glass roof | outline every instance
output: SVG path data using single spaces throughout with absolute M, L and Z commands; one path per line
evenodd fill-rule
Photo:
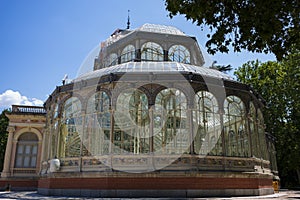
M 82 75 L 73 80 L 73 82 L 94 78 L 99 78 L 102 76 L 107 75 L 111 73 L 115 73 L 122 72 L 120 73 L 132 72 L 137 73 L 142 72 L 140 73 L 151 72 L 169 73 L 176 72 L 192 72 L 192 73 L 211 77 L 220 78 L 228 80 L 232 80 L 234 79 L 230 76 L 219 71 L 205 67 L 200 67 L 198 66 L 181 63 L 175 62 L 129 62 L 121 64 L 120 64 L 109 67 L 96 70 Z
M 153 24 L 149 24 L 147 23 L 143 25 L 139 28 L 136 30 L 141 31 L 152 32 L 168 34 L 181 35 L 185 36 L 186 34 L 184 33 L 178 29 L 174 27 L 170 26 L 161 25 Z

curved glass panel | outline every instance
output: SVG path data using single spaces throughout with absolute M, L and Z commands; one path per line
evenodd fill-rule
M 73 157 L 80 156 L 80 151 L 82 131 L 82 123 L 81 108 L 81 104 L 80 100 L 76 97 L 71 97 L 65 102 L 63 107 L 61 125 L 60 129 L 59 148 L 59 157 Z
M 145 61 L 163 61 L 164 56 L 162 47 L 158 44 L 153 42 L 148 42 L 144 44 L 143 44 L 141 48 L 141 59 Z
M 258 133 L 259 143 L 261 154 L 261 158 L 268 160 L 269 158 L 267 147 L 266 141 L 264 120 L 263 115 L 260 109 L 257 109 L 257 113 L 258 129 Z
M 246 123 L 245 108 L 244 104 L 240 98 L 235 96 L 230 96 L 225 99 L 224 106 L 224 108 L 225 112 L 223 121 L 224 125 L 226 151 L 226 155 L 229 156 L 235 156 L 248 157 L 250 156 L 249 145 L 249 138 L 246 127 Z
M 116 106 L 116 110 L 114 116 L 115 123 L 114 124 L 113 141 L 115 154 L 126 154 L 130 153 L 137 154 L 148 153 L 150 149 L 149 141 L 150 135 L 149 126 L 150 118 L 149 120 L 148 104 L 148 100 L 146 95 L 142 91 L 131 89 L 129 89 L 122 92 L 118 97 Z
M 190 53 L 187 48 L 181 45 L 174 45 L 169 49 L 168 54 L 169 60 L 171 61 L 183 63 L 189 64 L 190 62 Z
M 203 155 L 222 155 L 222 146 L 221 129 L 220 116 L 218 112 L 219 110 L 217 100 L 214 95 L 206 91 L 199 91 L 195 96 L 195 102 L 194 100 L 195 108 L 193 114 L 193 122 L 195 130 L 194 131 L 195 136 L 194 139 L 195 153 Z
M 150 62 L 129 62 L 97 70 L 86 74 L 82 75 L 74 80 L 73 82 L 77 82 L 83 80 L 85 80 L 91 78 L 97 78 L 101 76 L 107 75 L 111 73 L 122 72 L 177 72 L 192 72 L 193 74 L 197 74 L 205 76 L 214 77 L 219 79 L 230 80 L 234 80 L 232 77 L 217 70 L 206 68 L 208 67 L 201 67 L 193 65 L 175 62 L 154 62 L 148 61 Z
M 50 158 L 55 158 L 53 157 L 58 156 L 57 153 L 57 140 L 59 137 L 59 127 L 58 127 L 59 122 L 60 121 L 56 120 L 51 124 L 50 141 L 51 148 L 50 153 Z
M 87 109 L 85 121 L 83 140 L 83 146 L 85 147 L 83 150 L 83 155 L 91 155 L 93 156 L 107 154 L 109 153 L 110 135 L 111 114 L 110 113 L 110 99 L 107 93 L 103 91 L 95 93 L 89 98 L 87 105 Z
M 106 66 L 112 66 L 118 64 L 118 55 L 115 53 L 113 53 L 109 55 L 106 61 Z
M 257 120 L 256 115 L 256 109 L 253 103 L 254 102 L 250 102 L 249 120 L 250 132 L 252 144 L 252 153 L 254 157 L 260 158 L 260 152 L 259 141 L 256 123 Z
M 187 115 L 187 100 L 183 92 L 177 89 L 170 88 L 162 90 L 157 96 L 155 100 L 154 119 L 154 136 L 153 140 L 155 152 L 160 152 L 163 154 L 180 154 L 189 152 L 190 143 L 190 139 Z
M 160 25 L 156 24 L 149 24 L 147 23 L 145 24 L 138 29 L 139 30 L 141 31 L 154 32 L 167 34 L 184 35 L 186 35 L 183 32 L 176 28 L 171 26 Z
M 58 104 L 55 104 L 53 114 L 53 119 L 57 118 L 58 116 Z
M 135 47 L 133 45 L 129 45 L 127 46 L 122 50 L 121 59 L 121 63 L 123 63 L 127 62 L 132 61 L 136 58 L 135 55 Z

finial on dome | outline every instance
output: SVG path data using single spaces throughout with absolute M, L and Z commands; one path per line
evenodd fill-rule
M 129 14 L 130 10 L 128 10 L 128 18 L 127 25 L 127 29 L 130 29 L 130 18 Z

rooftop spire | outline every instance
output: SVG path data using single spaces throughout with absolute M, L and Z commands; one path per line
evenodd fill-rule
M 128 18 L 127 25 L 127 29 L 130 29 L 130 18 L 129 14 L 130 10 L 128 10 Z

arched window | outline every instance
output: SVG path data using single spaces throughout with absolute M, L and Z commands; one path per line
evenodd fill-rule
M 256 121 L 257 121 L 256 113 L 256 109 L 254 104 L 252 103 L 254 102 L 250 102 L 249 119 L 249 123 L 252 145 L 252 156 L 254 156 L 258 158 L 260 158 L 260 152 L 259 141 Z
M 50 141 L 51 141 L 50 143 L 51 147 L 50 152 L 50 158 L 55 158 L 53 157 L 57 156 L 57 140 L 59 133 L 59 126 L 58 128 L 59 120 L 59 106 L 56 102 L 56 104 L 54 104 L 52 108 L 53 110 L 52 119 L 48 122 L 51 124 Z
M 107 67 L 112 66 L 118 64 L 118 55 L 115 53 L 110 54 L 107 58 L 106 63 L 106 65 Z
M 158 152 L 170 154 L 180 154 L 189 152 L 190 143 L 188 122 L 187 115 L 187 100 L 183 92 L 177 89 L 171 88 L 162 90 L 157 96 L 155 100 L 154 119 L 154 140 L 153 138 L 154 148 L 155 152 Z
M 222 144 L 221 131 L 220 116 L 218 112 L 219 110 L 217 101 L 213 94 L 206 91 L 199 91 L 195 96 L 195 102 L 194 100 L 195 108 L 193 114 L 194 133 L 195 135 L 194 139 L 195 153 L 203 155 L 222 155 Z
M 226 146 L 226 155 L 229 156 L 236 156 L 247 157 L 250 155 L 249 152 L 249 139 L 248 134 L 245 127 L 246 127 L 246 123 L 245 108 L 244 104 L 240 98 L 235 96 L 230 96 L 225 99 L 224 106 L 225 113 L 224 116 L 224 126 Z
M 162 47 L 158 44 L 153 42 L 148 42 L 144 44 L 143 44 L 141 48 L 141 58 L 142 60 L 151 61 L 163 61 L 164 57 L 163 51 Z
M 257 109 L 257 113 L 258 129 L 259 145 L 261 154 L 261 158 L 268 160 L 269 158 L 267 147 L 266 141 L 264 120 L 263 115 L 260 109 Z
M 59 156 L 62 157 L 73 157 L 80 156 L 81 137 L 82 135 L 82 123 L 81 108 L 81 104 L 80 100 L 76 97 L 71 97 L 64 103 L 62 115 L 60 135 L 59 142 L 60 142 L 59 149 Z
M 121 59 L 121 63 L 123 63 L 127 62 L 132 61 L 136 58 L 135 55 L 135 47 L 133 45 L 129 45 L 127 46 L 122 50 Z
M 122 92 L 118 97 L 115 111 L 114 116 L 115 123 L 114 124 L 113 141 L 114 147 L 114 153 L 119 154 L 123 154 L 132 153 L 137 154 L 148 153 L 150 149 L 149 142 L 150 135 L 149 126 L 150 118 L 149 120 L 148 104 L 148 100 L 146 95 L 140 90 L 129 89 Z
M 38 145 L 38 138 L 34 133 L 26 132 L 28 133 L 24 133 L 18 138 L 16 155 L 15 166 L 15 168 L 35 168 L 37 163 Z
M 53 115 L 53 119 L 56 119 L 58 116 L 58 109 L 59 105 L 56 103 L 54 107 Z
M 90 155 L 94 156 L 101 155 L 109 153 L 110 135 L 110 125 L 111 121 L 110 112 L 110 99 L 107 93 L 103 91 L 101 91 L 94 94 L 89 98 L 87 106 L 86 118 L 84 130 L 83 140 L 83 144 L 84 148 L 83 155 Z
M 187 48 L 181 45 L 174 45 L 169 49 L 168 54 L 169 60 L 172 61 L 176 62 L 185 63 L 189 64 L 190 62 L 190 53 Z

